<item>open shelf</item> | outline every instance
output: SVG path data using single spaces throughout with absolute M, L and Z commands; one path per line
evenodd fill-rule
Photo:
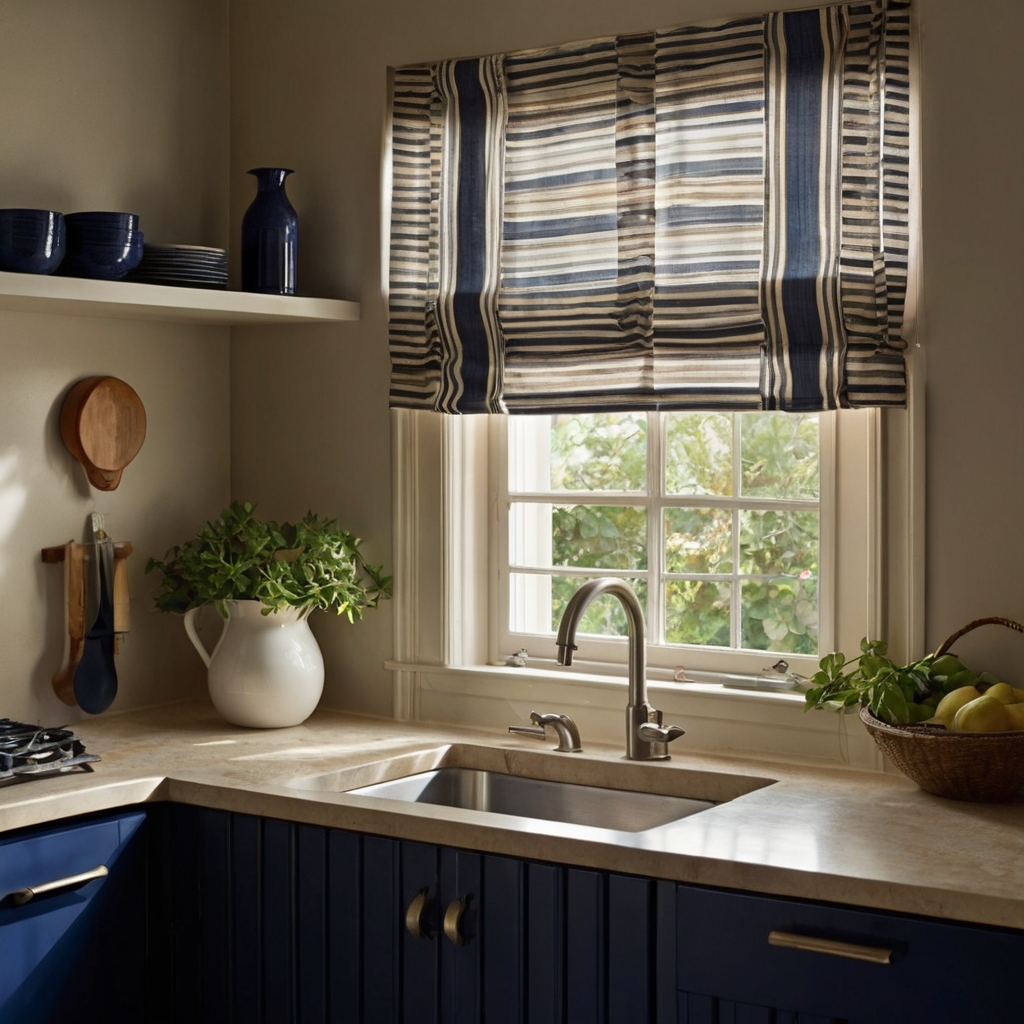
M 238 325 L 306 323 L 330 323 L 359 320 L 360 303 L 341 300 L 164 286 L 138 283 L 0 272 L 0 309 L 17 311 L 200 324 Z

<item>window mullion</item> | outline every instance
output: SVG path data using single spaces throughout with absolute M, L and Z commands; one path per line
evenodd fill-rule
M 742 598 L 740 575 L 740 507 L 737 503 L 731 511 L 732 527 L 732 552 L 733 564 L 730 609 L 730 628 L 731 644 L 734 649 L 741 648 Z M 731 415 L 732 421 L 732 487 L 734 500 L 738 502 L 742 495 L 742 465 L 741 450 L 742 436 L 740 415 L 735 413 Z
M 663 524 L 664 441 L 665 417 L 661 412 L 647 412 L 648 459 L 647 467 L 648 585 L 647 631 L 649 643 L 663 644 L 665 625 L 662 574 L 664 561 L 663 554 L 664 529 Z

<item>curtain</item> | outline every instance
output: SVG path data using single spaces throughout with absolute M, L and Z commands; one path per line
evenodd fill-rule
M 389 300 L 392 405 L 457 413 L 683 409 L 704 410 L 775 409 L 793 411 L 906 404 L 903 323 L 909 234 L 909 5 L 881 1 L 741 18 L 531 51 L 396 70 L 392 118 L 392 189 Z

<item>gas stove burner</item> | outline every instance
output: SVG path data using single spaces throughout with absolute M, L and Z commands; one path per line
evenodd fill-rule
M 93 771 L 90 763 L 101 760 L 98 756 L 86 754 L 84 745 L 68 728 L 46 728 L 5 719 L 0 719 L 0 786 L 54 775 Z

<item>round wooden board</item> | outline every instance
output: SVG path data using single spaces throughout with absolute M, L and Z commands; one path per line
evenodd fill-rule
M 147 420 L 144 406 L 137 393 L 123 380 L 107 376 L 94 376 L 79 381 L 72 387 L 64 401 L 60 417 L 61 434 L 67 448 L 84 467 L 90 483 L 99 490 L 109 491 L 115 489 L 119 484 L 123 470 L 139 452 L 145 439 Z

